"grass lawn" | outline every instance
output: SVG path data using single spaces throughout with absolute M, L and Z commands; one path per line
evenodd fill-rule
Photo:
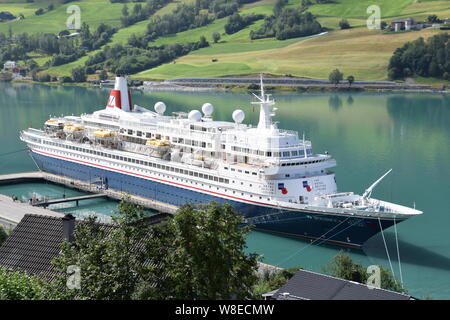
M 176 64 L 168 64 L 139 73 L 135 77 L 154 79 L 169 79 L 184 76 L 200 77 L 205 76 L 222 76 L 229 75 L 267 73 L 281 75 L 290 74 L 299 76 L 323 79 L 327 79 L 331 70 L 338 68 L 347 76 L 351 74 L 355 76 L 357 80 L 385 80 L 387 76 L 387 66 L 390 58 L 395 49 L 407 42 L 422 36 L 426 38 L 440 32 L 436 30 L 425 30 L 418 32 L 414 32 L 395 34 L 384 34 L 364 28 L 355 28 L 337 32 L 333 32 L 323 36 L 300 41 L 282 48 L 257 51 L 208 55 L 191 54 L 178 59 Z M 216 63 L 211 62 L 212 57 L 218 59 Z
M 81 23 L 85 22 L 90 25 L 92 31 L 93 30 L 102 23 L 117 27 L 120 26 L 120 18 L 123 5 L 119 3 L 115 4 L 111 4 L 109 0 L 83 2 L 83 1 L 72 2 L 58 7 L 51 11 L 39 16 L 32 15 L 23 20 L 0 23 L 0 32 L 7 33 L 10 25 L 14 33 L 19 33 L 26 32 L 30 34 L 40 32 L 57 33 L 63 30 L 67 29 L 66 22 L 70 14 L 66 13 L 67 8 L 72 5 L 78 5 L 81 10 Z M 2 8 L 2 4 L 0 4 L 0 8 Z

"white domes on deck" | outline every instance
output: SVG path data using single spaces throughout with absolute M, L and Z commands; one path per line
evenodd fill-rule
M 189 120 L 193 122 L 199 122 L 202 118 L 202 113 L 200 111 L 196 110 L 193 110 L 189 113 L 188 118 Z
M 245 118 L 245 112 L 239 109 L 233 112 L 232 117 L 235 122 L 239 124 L 242 123 Z
M 213 105 L 209 103 L 205 103 L 202 107 L 203 115 L 204 113 L 205 117 L 211 117 L 211 115 L 212 115 L 214 111 L 214 107 Z
M 157 102 L 154 107 L 155 110 L 159 115 L 163 115 L 166 110 L 166 106 L 164 102 Z

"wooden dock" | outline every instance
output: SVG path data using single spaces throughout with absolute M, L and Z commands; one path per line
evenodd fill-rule
M 138 204 L 146 208 L 152 209 L 164 213 L 173 214 L 177 211 L 178 207 L 150 199 L 134 195 L 111 189 L 102 189 L 96 184 L 61 176 L 39 171 L 40 172 L 28 172 L 0 175 L 0 184 L 6 184 L 28 182 L 32 182 L 47 181 L 66 186 L 70 188 L 76 189 L 90 193 L 92 195 L 84 196 L 79 200 L 106 197 L 120 201 L 126 199 L 131 202 Z M 55 199 L 36 203 L 35 207 L 38 206 L 46 207 L 51 204 L 73 201 L 76 201 L 77 199 L 70 200 L 62 198 L 63 199 Z
M 71 202 L 76 202 L 76 206 L 80 205 L 79 204 L 79 201 L 93 199 L 98 198 L 102 198 L 109 197 L 105 194 L 94 194 L 90 195 L 78 196 L 66 198 L 50 199 L 46 199 L 42 201 L 37 201 L 33 203 L 30 203 L 34 206 L 40 206 L 45 208 L 49 206 L 49 205 L 62 203 Z

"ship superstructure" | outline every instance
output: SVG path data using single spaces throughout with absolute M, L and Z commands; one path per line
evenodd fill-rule
M 202 105 L 202 111 L 194 110 L 188 113 L 178 112 L 166 116 L 166 105 L 162 102 L 155 103 L 154 111 L 132 104 L 125 77 L 116 77 L 116 84 L 109 97 L 106 108 L 90 114 L 52 118 L 45 123 L 43 130 L 29 129 L 21 132 L 21 139 L 26 142 L 33 158 L 41 170 L 85 181 L 101 181 L 105 187 L 178 206 L 188 203 L 198 204 L 213 201 L 231 203 L 247 222 L 262 230 L 314 239 L 339 244 L 359 247 L 369 238 L 381 230 L 422 212 L 417 210 L 371 198 L 371 192 L 384 176 L 371 186 L 362 196 L 350 192 L 338 193 L 334 174 L 330 169 L 336 166 L 336 162 L 329 154 L 314 154 L 311 142 L 299 137 L 297 132 L 279 129 L 272 119 L 276 110 L 274 98 L 265 93 L 261 78 L 261 93 L 253 103 L 260 106 L 259 124 L 255 127 L 243 123 L 246 114 L 241 110 L 235 110 L 232 115 L 233 122 L 213 120 L 214 107 L 208 103 Z

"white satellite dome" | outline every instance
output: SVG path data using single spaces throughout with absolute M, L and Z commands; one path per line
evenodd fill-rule
M 205 116 L 207 117 L 211 117 L 211 116 L 214 111 L 214 107 L 213 105 L 209 103 L 205 103 L 202 107 L 202 110 Z
M 188 118 L 189 120 L 194 122 L 198 122 L 202 119 L 202 115 L 200 111 L 196 110 L 193 110 L 189 113 Z
M 239 109 L 233 112 L 232 117 L 235 122 L 239 124 L 242 123 L 245 118 L 245 112 Z
M 161 102 L 157 102 L 154 107 L 155 110 L 158 114 L 163 115 L 166 110 L 166 106 L 165 103 Z

